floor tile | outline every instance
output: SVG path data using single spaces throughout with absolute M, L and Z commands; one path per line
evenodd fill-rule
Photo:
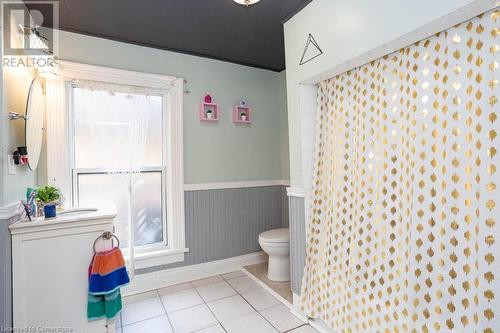
M 216 325 L 196 332 L 197 333 L 226 333 L 226 331 L 220 325 Z
M 188 333 L 196 331 L 213 326 L 218 324 L 218 322 L 205 304 L 204 304 L 193 307 L 174 312 L 168 314 L 175 333 Z
M 257 290 L 261 287 L 254 281 L 248 277 L 246 276 L 242 276 L 244 277 L 240 277 L 232 279 L 227 280 L 227 282 L 241 294 L 252 291 Z
M 240 277 L 246 276 L 247 275 L 240 270 L 238 271 L 232 272 L 225 274 L 222 275 L 223 278 L 226 279 L 226 280 L 235 278 Z
M 237 320 L 242 317 L 256 312 L 240 295 L 234 296 L 218 300 L 213 302 L 207 303 L 210 308 L 218 320 L 223 324 L 226 322 L 231 321 Z
M 157 317 L 129 325 L 123 327 L 123 333 L 149 333 L 153 332 L 164 333 L 173 333 L 173 331 L 166 315 Z
M 261 315 L 257 313 L 253 313 L 239 318 L 240 319 L 233 320 L 223 323 L 224 327 L 228 333 L 277 333 L 279 332 L 265 320 Z
M 277 306 L 260 311 L 261 314 L 277 329 L 281 332 L 285 332 L 292 329 L 293 329 L 305 324 L 291 313 L 287 307 L 283 305 L 279 305 Z
M 183 283 L 165 287 L 158 290 L 158 292 L 160 295 L 161 296 L 173 293 L 184 290 L 193 288 L 193 286 L 188 282 L 184 283 Z
M 151 298 L 144 300 L 131 303 L 124 305 L 122 311 L 122 325 L 125 326 L 137 322 L 155 317 L 166 314 L 164 308 L 160 299 L 156 293 L 156 297 Z
M 252 306 L 258 311 L 262 310 L 281 304 L 280 302 L 264 289 L 260 289 L 246 293 L 241 294 L 250 304 Z
M 319 333 L 318 331 L 313 328 L 309 325 L 305 325 L 303 326 L 302 326 L 293 330 L 289 331 L 289 333 Z
M 158 297 L 158 294 L 156 290 L 152 290 L 154 291 L 150 291 L 125 297 L 122 298 L 122 304 L 127 304 L 136 302 L 153 298 Z
M 167 312 L 172 312 L 176 311 L 197 305 L 202 304 L 203 300 L 196 291 L 195 289 L 188 289 L 161 296 L 161 300 L 163 303 Z
M 212 277 L 191 281 L 192 285 L 195 287 L 211 284 L 224 281 L 224 280 L 221 276 L 217 275 Z
M 227 297 L 238 294 L 227 282 L 223 281 L 221 282 L 207 285 L 203 285 L 196 288 L 196 289 L 201 296 L 205 302 L 208 302 Z

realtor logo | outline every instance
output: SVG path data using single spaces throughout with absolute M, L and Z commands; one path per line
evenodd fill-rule
M 56 55 L 57 37 L 56 35 L 58 26 L 58 1 L 2 1 L 2 15 L 3 37 L 3 57 L 33 57 L 52 58 Z M 42 24 L 44 27 L 48 26 L 53 29 L 48 29 L 42 28 Z

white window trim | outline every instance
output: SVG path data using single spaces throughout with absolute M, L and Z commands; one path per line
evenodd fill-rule
M 138 269 L 184 261 L 184 254 L 190 250 L 185 247 L 184 179 L 183 170 L 183 101 L 184 79 L 170 76 L 137 72 L 64 61 L 59 61 L 59 74 L 64 80 L 66 89 L 71 86 L 71 80 L 83 80 L 100 81 L 125 85 L 132 85 L 163 90 L 167 92 L 164 97 L 163 110 L 165 125 L 164 146 L 167 152 L 165 159 L 165 184 L 167 239 L 168 246 L 157 245 L 138 247 L 134 251 L 135 267 Z M 73 127 L 70 111 L 70 94 L 66 93 L 66 120 L 69 131 L 48 124 L 48 130 L 59 130 L 58 137 L 66 136 L 65 140 L 61 140 L 58 144 L 63 144 L 67 147 L 60 146 L 51 148 L 52 152 L 48 153 L 48 157 L 55 160 L 49 162 L 47 166 L 60 164 L 62 159 L 69 169 L 73 170 Z M 64 180 L 64 188 L 72 187 L 72 175 L 66 171 L 63 175 L 60 167 L 56 170 L 50 170 L 48 173 Z M 68 202 L 72 202 L 72 198 L 68 196 Z M 124 250 L 126 258 L 128 251 Z M 61 157 L 61 152 L 66 155 Z

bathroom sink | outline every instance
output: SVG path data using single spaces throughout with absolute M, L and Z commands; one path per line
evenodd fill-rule
M 96 212 L 99 209 L 95 208 L 71 208 L 57 213 L 58 216 L 64 216 L 64 217 L 68 216 L 72 216 L 83 215 Z

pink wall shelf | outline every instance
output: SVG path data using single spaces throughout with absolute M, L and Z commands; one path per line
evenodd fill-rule
M 218 104 L 212 103 L 203 103 L 200 105 L 199 116 L 200 121 L 218 121 L 219 119 L 219 109 Z
M 211 122 L 218 121 L 219 119 L 219 108 L 218 104 L 214 103 L 213 102 L 212 98 L 209 93 L 207 93 L 203 101 L 200 105 L 199 114 L 199 120 L 202 121 L 207 121 Z
M 238 123 L 251 124 L 252 120 L 252 111 L 245 100 L 241 100 L 239 105 L 233 107 L 233 121 L 234 123 Z

